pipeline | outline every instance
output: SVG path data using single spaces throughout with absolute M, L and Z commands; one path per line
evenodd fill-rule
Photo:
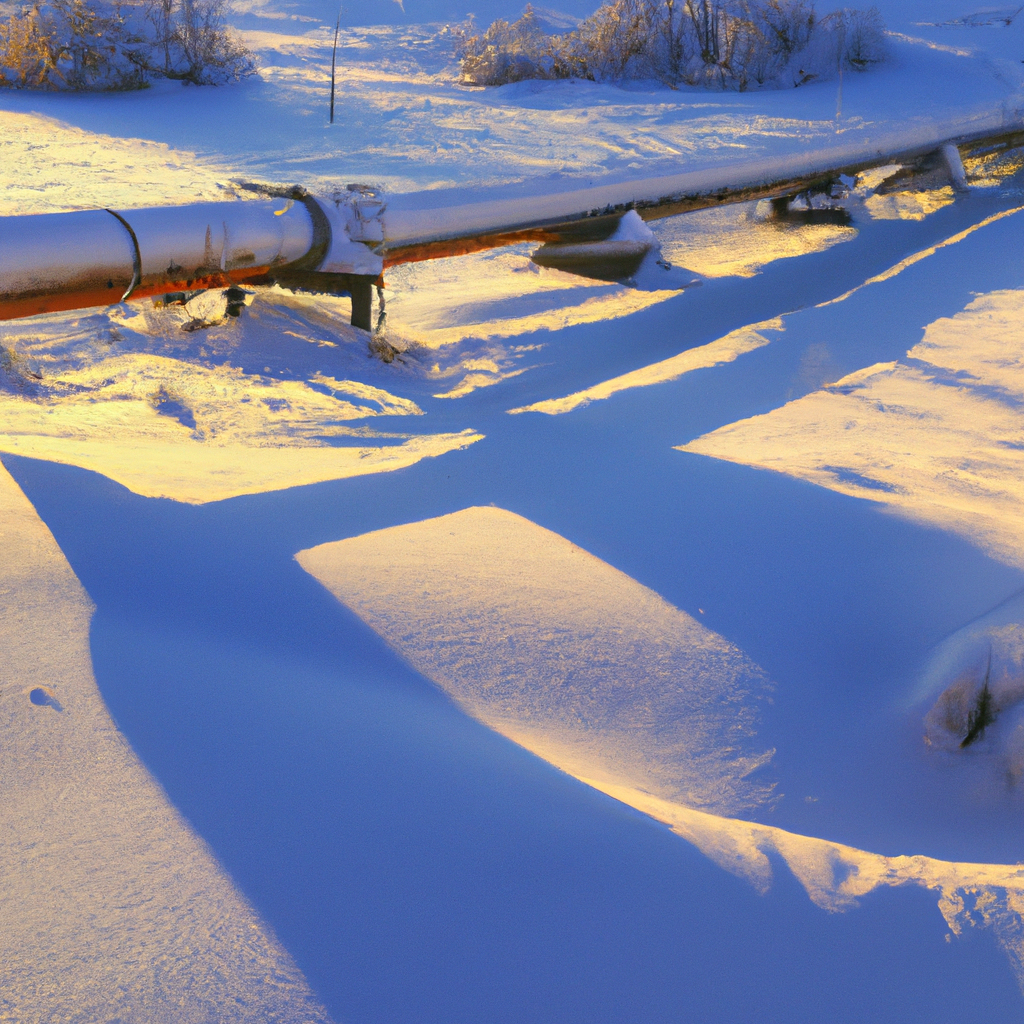
M 253 199 L 157 208 L 0 217 L 0 320 L 115 303 L 126 299 L 244 284 L 278 284 L 291 289 L 352 296 L 352 325 L 370 331 L 372 290 L 383 286 L 383 269 L 400 263 L 453 256 L 523 241 L 542 242 L 536 261 L 569 268 L 575 250 L 582 274 L 586 260 L 601 262 L 616 254 L 614 239 L 625 214 L 649 220 L 711 206 L 792 195 L 887 162 L 905 166 L 898 176 L 937 172 L 961 191 L 967 187 L 960 152 L 992 151 L 1024 145 L 1024 129 L 1018 120 L 1008 125 L 994 117 L 970 136 L 874 139 L 810 154 L 787 154 L 765 161 L 684 172 L 664 177 L 589 186 L 567 181 L 488 189 L 437 190 L 387 197 L 369 186 L 351 185 L 327 196 L 313 196 L 301 188 L 277 189 L 249 184 Z
M 281 284 L 290 288 L 352 296 L 352 324 L 370 330 L 372 288 L 384 269 L 382 258 L 372 247 L 384 241 L 379 216 L 382 203 L 371 190 L 353 187 L 334 197 L 316 198 L 298 188 L 278 191 L 259 189 L 264 197 L 248 200 L 129 210 L 97 210 L 0 218 L 0 319 L 12 319 L 45 313 L 111 304 L 129 299 L 243 284 Z

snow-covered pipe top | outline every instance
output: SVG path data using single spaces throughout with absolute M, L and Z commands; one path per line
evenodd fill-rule
M 384 222 L 386 244 L 394 248 L 462 237 L 505 232 L 564 221 L 586 214 L 594 215 L 637 208 L 647 219 L 683 200 L 705 198 L 710 201 L 743 198 L 745 192 L 831 174 L 856 172 L 882 163 L 911 161 L 949 145 L 965 145 L 1024 130 L 1024 112 L 998 110 L 966 120 L 962 116 L 946 124 L 932 120 L 885 133 L 851 131 L 837 137 L 834 144 L 814 150 L 741 161 L 726 157 L 718 164 L 664 176 L 585 184 L 576 179 L 540 179 L 517 185 L 475 189 L 434 190 L 388 196 Z
M 968 122 L 906 126 L 899 134 L 873 135 L 850 131 L 850 143 L 838 135 L 835 144 L 815 151 L 744 162 L 724 161 L 720 166 L 656 177 L 582 185 L 578 180 L 548 180 L 488 189 L 438 190 L 385 197 L 368 186 L 350 185 L 327 196 L 314 197 L 298 188 L 278 191 L 250 185 L 259 199 L 133 210 L 110 210 L 0 218 L 0 319 L 115 302 L 126 297 L 271 279 L 293 286 L 346 292 L 378 277 L 386 264 L 483 248 L 528 236 L 554 244 L 609 237 L 623 212 L 636 208 L 647 219 L 690 207 L 791 191 L 808 182 L 889 162 L 908 162 L 931 152 L 941 152 L 959 186 L 964 173 L 954 146 L 992 140 L 1024 131 L 1024 114 L 997 111 Z

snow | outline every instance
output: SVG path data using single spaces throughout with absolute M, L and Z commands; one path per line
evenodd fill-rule
M 777 260 L 823 250 L 854 237 L 857 229 L 835 225 L 818 225 L 782 224 L 771 219 L 769 202 L 738 204 L 718 209 L 696 211 L 684 217 L 669 218 L 654 225 L 664 258 L 675 264 L 680 264 L 705 277 L 755 276 L 761 268 Z
M 756 721 L 751 704 L 765 684 L 764 673 L 724 639 L 568 541 L 500 508 L 470 508 L 445 517 L 381 531 L 299 552 L 298 562 L 472 716 L 587 784 L 666 823 L 721 866 L 767 892 L 774 874 L 767 853 L 779 854 L 817 905 L 832 911 L 847 910 L 878 886 L 916 884 L 938 891 L 941 915 L 954 935 L 979 924 L 995 929 L 1024 987 L 1024 866 L 952 864 L 925 857 L 885 857 L 729 816 L 771 800 L 771 752 L 743 755 Z M 997 703 L 1024 696 L 1017 676 L 993 686 Z M 1020 670 L 1020 642 L 1017 637 L 1012 668 Z
M 262 80 L 202 95 L 202 118 L 195 117 L 195 89 L 167 82 L 138 94 L 102 96 L 5 95 L 2 142 L 17 159 L 0 161 L 0 214 L 42 210 L 39 180 L 60 185 L 46 190 L 46 209 L 145 205 L 166 179 L 164 202 L 185 201 L 180 187 L 191 172 L 197 198 L 216 197 L 210 191 L 234 178 L 303 184 L 314 190 L 333 188 L 340 180 L 376 182 L 397 193 L 534 180 L 530 190 L 603 185 L 646 177 L 689 175 L 786 165 L 827 152 L 839 154 L 983 130 L 1014 122 L 1024 101 L 1022 65 L 1009 59 L 1018 28 L 969 30 L 986 48 L 948 46 L 951 30 L 908 25 L 910 5 L 894 5 L 889 21 L 915 30 L 895 43 L 892 63 L 877 71 L 844 79 L 842 116 L 837 120 L 835 84 L 766 93 L 715 93 L 581 82 L 524 82 L 490 91 L 456 86 L 450 39 L 436 26 L 348 28 L 339 43 L 338 120 L 326 124 L 332 22 L 296 35 L 265 32 L 246 38 L 263 61 Z M 116 153 L 123 153 L 130 173 L 117 179 L 108 170 Z M 54 119 L 76 129 L 56 144 Z M 53 174 L 54 155 L 73 176 Z M 36 179 L 30 187 L 16 184 L 27 176 Z M 908 90 L 912 78 L 928 85 Z
M 295 965 L 116 730 L 94 681 L 89 650 L 89 622 L 94 608 L 51 535 L 5 469 L 0 469 L 3 557 L 0 563 L 0 710 L 4 740 L 0 771 L 0 871 L 3 877 L 4 928 L 0 932 L 0 1008 L 13 1019 L 168 1019 L 170 1007 L 179 1020 L 264 1021 L 329 1021 Z
M 473 443 L 483 436 L 470 430 L 421 434 L 348 423 L 381 417 L 423 415 L 415 402 L 362 382 L 335 379 L 313 367 L 327 364 L 319 350 L 339 343 L 317 335 L 317 303 L 276 306 L 259 297 L 248 308 L 245 336 L 231 319 L 202 332 L 202 362 L 181 357 L 192 335 L 181 330 L 191 322 L 188 307 L 157 309 L 117 307 L 73 320 L 53 315 L 15 323 L 7 329 L 7 344 L 14 343 L 17 355 L 5 389 L 0 379 L 0 451 L 64 462 L 101 472 L 140 494 L 196 503 L 370 473 L 393 471 Z M 290 337 L 292 351 L 287 360 L 303 366 L 307 380 L 278 379 L 267 365 L 246 373 L 238 364 L 259 364 L 263 345 L 281 352 L 277 337 Z M 359 333 L 342 328 L 342 338 Z
M 1019 566 L 1024 564 L 1022 439 L 1020 413 L 1024 379 L 1020 368 L 1024 295 L 1017 289 L 977 296 L 961 313 L 929 323 L 920 342 L 908 351 L 906 360 L 868 366 L 768 414 L 723 427 L 682 447 L 686 450 L 786 472 L 838 490 L 884 503 L 913 517 L 962 534 L 996 557 Z
M 1020 811 L 1021 450 L 1022 160 L 1013 152 L 965 161 L 968 187 L 876 191 L 897 166 L 847 180 L 849 224 L 779 219 L 765 202 L 709 210 L 648 224 L 678 274 L 644 291 L 536 266 L 530 245 L 388 269 L 380 337 L 348 327 L 348 300 L 253 288 L 240 318 L 226 317 L 217 293 L 165 308 L 147 301 L 5 323 L 0 334 L 0 549 L 3 865 L 0 1010 L 18 1020 L 336 1019 L 362 1022 L 812 1020 L 1019 1020 L 1022 978 Z M 958 0 L 886 2 L 894 59 L 878 71 L 833 83 L 743 95 L 565 81 L 476 90 L 459 87 L 444 24 L 467 13 L 447 4 L 345 6 L 337 123 L 325 124 L 334 12 L 306 2 L 239 3 L 232 16 L 262 58 L 262 79 L 212 91 L 164 84 L 134 95 L 0 95 L 0 215 L 233 199 L 240 179 L 322 188 L 359 181 L 385 186 L 394 213 L 453 204 L 562 202 L 572 188 L 609 196 L 637 181 L 712 181 L 1017 123 L 1024 104 L 1023 27 Z M 996 716 L 975 743 L 960 746 L 987 675 Z M 476 10 L 480 22 L 519 11 L 496 1 Z
M 747 353 L 770 343 L 771 339 L 765 332 L 785 330 L 785 324 L 781 317 L 774 320 L 741 328 L 709 344 L 692 348 L 661 362 L 628 373 L 560 399 L 543 400 L 524 407 L 508 410 L 513 414 L 535 411 L 554 415 L 569 412 L 592 401 L 606 399 L 617 393 L 631 388 L 648 386 L 676 380 L 686 373 L 732 361 Z
M 573 775 L 632 785 L 698 807 L 732 811 L 756 807 L 771 794 L 762 774 L 749 778 L 770 759 L 770 753 L 743 751 L 756 720 L 754 704 L 764 686 L 763 673 L 726 641 L 619 572 L 560 537 L 500 508 L 476 508 L 298 553 L 298 562 L 381 633 L 405 658 L 448 693 L 473 716 Z

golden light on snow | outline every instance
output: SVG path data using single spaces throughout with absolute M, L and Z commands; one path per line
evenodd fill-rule
M 952 934 L 977 925 L 993 927 L 1024 985 L 1024 866 L 956 863 L 920 856 L 885 856 L 730 816 L 768 796 L 769 790 L 749 777 L 770 755 L 751 753 L 754 699 L 764 682 L 760 672 L 739 650 L 637 582 L 563 538 L 503 509 L 478 508 L 315 547 L 296 555 L 301 565 L 385 638 L 396 651 L 449 694 L 469 714 L 587 784 L 663 822 L 718 864 L 766 892 L 772 881 L 771 855 L 782 858 L 817 905 L 834 912 L 849 909 L 864 895 L 882 886 L 918 885 L 936 892 L 940 912 Z
M 618 284 L 590 279 L 532 263 L 530 257 L 538 244 L 526 243 L 502 249 L 463 256 L 399 265 L 386 270 L 388 322 L 403 340 L 435 350 L 472 338 L 487 341 L 499 341 L 538 331 L 554 331 L 579 324 L 594 323 L 626 316 L 680 294 L 677 290 L 640 291 Z M 501 380 L 500 368 L 488 371 Z
M 871 218 L 875 220 L 921 220 L 954 202 L 955 194 L 950 186 L 937 189 L 920 191 L 905 191 L 869 196 L 864 200 L 864 206 Z
M 785 329 L 782 317 L 741 328 L 711 343 L 687 350 L 675 356 L 617 377 L 562 398 L 544 400 L 508 411 L 514 414 L 532 411 L 555 415 L 569 412 L 593 401 L 606 399 L 619 392 L 675 380 L 687 373 L 733 361 L 740 356 L 770 343 L 771 339 L 765 332 L 780 332 Z
M 921 342 L 908 352 L 908 360 L 873 365 L 769 413 L 720 428 L 680 449 L 787 473 L 844 493 L 884 503 L 912 518 L 956 532 L 1006 563 L 1024 567 L 1024 301 L 1024 291 L 999 291 L 975 299 L 959 314 L 930 323 Z
M 765 266 L 778 260 L 820 252 L 856 237 L 856 228 L 836 225 L 805 225 L 772 221 L 769 217 L 770 202 L 734 204 L 723 208 L 698 211 L 651 223 L 666 259 L 708 278 L 732 276 L 753 277 Z
M 296 966 L 139 762 L 109 717 L 94 681 L 89 650 L 90 601 L 45 525 L 6 471 L 0 466 L 0 839 L 0 1018 L 19 1022 L 165 1020 L 169 1011 L 179 1021 L 330 1023 Z
M 0 451 L 75 465 L 104 474 L 141 495 L 196 503 L 403 468 L 423 459 L 466 447 L 483 436 L 471 431 L 435 434 L 390 434 L 344 427 L 344 421 L 373 414 L 313 389 L 302 382 L 266 379 L 228 368 L 208 368 L 149 354 L 134 354 L 59 373 L 42 397 L 0 393 Z
M 218 201 L 230 196 L 223 186 L 231 171 L 188 153 L 157 142 L 91 133 L 42 114 L 0 111 L 0 216 L 46 213 L 89 208 L 159 206 L 207 200 Z
M 424 422 L 418 403 L 373 384 L 311 367 L 351 366 L 357 352 L 359 369 L 384 367 L 368 355 L 366 335 L 338 322 L 340 300 L 303 300 L 272 294 L 271 302 L 260 296 L 240 318 L 189 332 L 189 307 L 221 297 L 219 292 L 206 292 L 187 307 L 152 308 L 143 302 L 78 316 L 56 315 L 13 322 L 0 346 L 0 451 L 70 464 L 101 473 L 142 495 L 196 503 L 405 468 L 425 458 L 461 449 L 483 437 L 472 430 L 436 433 L 410 430 L 408 416 Z M 266 358 L 280 368 L 276 373 L 244 371 L 238 364 L 261 364 Z M 387 418 L 406 417 L 399 429 Z M 279 367 L 286 357 L 296 367 Z
M 890 280 L 911 267 L 935 254 L 945 248 L 959 243 L 974 233 L 1008 217 L 1024 212 L 1024 206 L 1020 206 L 1000 211 L 983 219 L 963 230 L 938 242 L 934 245 L 918 251 L 900 261 L 878 275 L 874 275 L 852 289 L 833 299 L 820 303 L 822 307 L 845 301 L 864 288 Z
M 762 672 L 731 644 L 629 577 L 557 535 L 505 510 L 487 506 L 301 551 L 298 562 L 384 636 L 406 659 L 450 694 L 468 713 L 575 775 L 632 786 L 695 806 L 730 812 L 755 805 L 767 795 L 769 786 L 750 775 L 771 756 L 753 745 L 756 700 L 767 687 Z

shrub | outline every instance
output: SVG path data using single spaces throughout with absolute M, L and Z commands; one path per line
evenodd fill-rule
M 90 4 L 82 0 L 50 0 L 12 14 L 0 24 L 0 85 L 28 88 L 53 89 L 79 89 L 132 88 L 143 84 L 138 67 L 128 56 L 125 45 L 130 38 L 123 13 L 119 8 L 106 4 Z
M 559 45 L 560 37 L 548 35 L 539 26 L 532 8 L 528 5 L 522 17 L 513 24 L 503 20 L 495 21 L 482 36 L 465 37 L 461 38 L 463 80 L 471 84 L 486 85 L 500 84 L 534 78 L 563 78 L 572 76 L 572 61 Z
M 542 31 L 530 6 L 518 22 L 496 22 L 482 35 L 470 35 L 464 30 L 458 35 L 464 83 L 492 86 L 529 78 L 581 77 L 601 81 L 653 78 L 667 84 L 741 89 L 802 84 L 808 81 L 832 77 L 844 68 L 861 71 L 885 58 L 885 28 L 877 11 L 840 10 L 819 19 L 810 0 L 612 0 L 568 34 L 551 36 Z
M 221 84 L 228 81 L 236 81 L 255 73 L 255 61 L 252 54 L 232 38 L 224 23 L 223 14 L 223 0 L 149 0 L 145 8 L 145 17 L 150 27 L 148 35 L 150 45 L 145 55 L 145 67 L 148 74 L 199 84 Z
M 0 18 L 0 86 L 56 90 L 115 90 L 144 87 L 153 77 L 173 78 L 202 85 L 240 79 L 256 70 L 252 55 L 232 39 L 222 22 L 223 0 L 137 0 L 121 3 L 113 0 L 44 0 Z

